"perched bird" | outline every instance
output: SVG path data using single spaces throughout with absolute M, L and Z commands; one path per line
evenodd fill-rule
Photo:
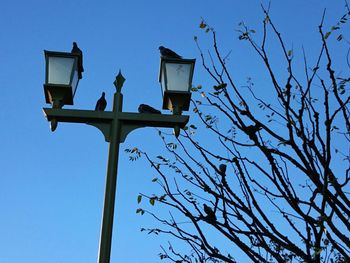
M 78 47 L 76 42 L 73 42 L 73 47 L 71 51 L 72 54 L 75 54 L 79 56 L 78 63 L 78 78 L 81 79 L 82 77 L 82 72 L 84 72 L 83 63 L 83 55 L 81 49 Z
M 208 205 L 204 204 L 203 205 L 204 211 L 207 215 L 207 217 L 206 217 L 208 221 L 215 222 L 217 219 L 215 214 L 213 210 Z
M 224 176 L 226 173 L 227 165 L 225 164 L 220 164 L 219 167 L 220 174 Z
M 157 114 L 161 114 L 161 112 L 159 110 L 155 109 L 152 107 L 146 104 L 140 104 L 138 108 L 138 112 L 141 113 Z
M 163 47 L 165 46 L 160 46 L 159 48 L 161 56 L 167 58 L 172 58 L 181 59 L 182 57 L 170 49 Z
M 248 135 L 250 134 L 254 134 L 260 130 L 261 130 L 261 126 L 258 124 L 254 124 L 256 125 L 250 125 L 245 128 L 245 130 L 248 134 Z
M 97 111 L 104 111 L 107 105 L 107 102 L 105 98 L 105 92 L 102 92 L 102 95 L 98 100 L 96 104 L 95 109 Z

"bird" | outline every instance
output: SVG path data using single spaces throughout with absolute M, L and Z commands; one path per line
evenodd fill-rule
M 155 109 L 152 107 L 146 104 L 140 104 L 138 108 L 138 112 L 141 113 L 157 114 L 161 114 L 161 112 L 159 110 Z
M 225 164 L 221 164 L 220 163 L 219 168 L 220 173 L 223 177 L 226 173 L 227 165 Z
M 206 217 L 208 221 L 215 222 L 217 219 L 215 214 L 213 210 L 208 205 L 204 204 L 203 205 L 204 211 L 207 215 L 207 217 Z
M 249 134 L 254 134 L 260 130 L 261 130 L 262 127 L 258 124 L 258 123 L 254 125 L 250 125 L 245 128 L 245 131 Z
M 97 111 L 104 111 L 107 105 L 107 102 L 105 98 L 105 91 L 104 93 L 103 91 L 101 96 L 98 100 L 96 104 L 95 109 Z
M 71 52 L 73 54 L 78 55 L 79 59 L 78 60 L 78 78 L 81 79 L 82 77 L 82 72 L 84 72 L 83 63 L 83 54 L 81 50 L 78 46 L 76 42 L 73 42 L 73 46 Z
M 251 140 L 255 141 L 257 140 L 257 136 L 256 133 L 260 130 L 261 130 L 262 126 L 261 128 L 260 124 L 256 123 L 255 125 L 250 125 L 243 128 L 243 130 L 248 136 Z
M 167 58 L 172 58 L 181 59 L 182 57 L 170 49 L 167 48 L 163 46 L 159 46 L 160 53 L 162 57 Z

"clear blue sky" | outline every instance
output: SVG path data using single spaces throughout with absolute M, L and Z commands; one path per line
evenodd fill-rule
M 79 124 L 60 124 L 53 134 L 42 112 L 42 107 L 46 107 L 43 90 L 44 72 L 44 59 L 43 50 L 70 51 L 72 42 L 77 41 L 84 54 L 84 74 L 77 91 L 73 108 L 82 109 L 93 109 L 96 101 L 102 91 L 106 92 L 110 110 L 114 88 L 112 82 L 120 68 L 126 79 L 123 90 L 125 111 L 136 111 L 139 103 L 147 103 L 157 108 L 161 107 L 161 95 L 158 80 L 159 60 L 158 45 L 165 45 L 187 58 L 199 58 L 193 38 L 196 34 L 204 44 L 207 38 L 198 27 L 202 17 L 217 30 L 223 49 L 232 50 L 232 64 L 237 66 L 236 81 L 243 86 L 248 75 L 260 75 L 252 66 L 255 62 L 244 43 L 237 41 L 237 24 L 242 20 L 258 29 L 263 17 L 259 1 L 253 0 L 240 1 L 234 0 L 200 1 L 188 0 L 168 1 L 160 0 L 144 1 L 138 0 L 112 1 L 34 0 L 30 1 L 4 0 L 0 4 L 0 135 L 0 263 L 33 263 L 44 262 L 57 263 L 96 262 L 103 202 L 108 146 L 100 132 L 91 126 Z M 122 146 L 120 156 L 113 244 L 111 262 L 160 262 L 158 256 L 159 246 L 166 238 L 156 238 L 140 232 L 140 228 L 156 225 L 152 218 L 135 214 L 138 205 L 136 199 L 139 192 L 152 192 L 153 171 L 144 161 L 130 162 L 123 149 L 136 146 L 155 154 L 162 150 L 155 128 L 133 131 Z M 272 0 L 271 13 L 281 32 L 285 34 L 288 44 L 299 50 L 302 42 L 311 51 L 313 41 L 317 41 L 317 29 L 324 7 L 328 8 L 328 19 L 333 22 L 343 13 L 344 0 Z M 194 84 L 210 84 L 201 66 L 198 62 L 195 71 Z

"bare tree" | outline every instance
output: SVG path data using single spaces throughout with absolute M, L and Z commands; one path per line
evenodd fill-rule
M 169 234 L 188 245 L 191 252 L 178 250 L 173 246 L 162 247 L 160 258 L 175 262 L 236 262 L 236 253 L 243 253 L 253 262 L 350 262 L 350 113 L 349 109 L 350 93 L 349 50 L 345 49 L 343 56 L 337 55 L 344 63 L 334 60 L 334 53 L 340 52 L 339 45 L 347 45 L 346 34 L 350 32 L 347 22 L 350 16 L 349 8 L 330 30 L 324 30 L 324 15 L 319 26 L 319 42 L 313 46 L 319 52 L 315 62 L 310 63 L 303 49 L 304 70 L 295 69 L 295 51 L 288 48 L 267 10 L 263 8 L 264 16 L 260 41 L 255 40 L 255 32 L 243 23 L 240 24 L 239 39 L 247 41 L 265 68 L 269 81 L 264 87 L 268 96 L 258 95 L 252 79 L 248 79 L 246 87 L 238 87 L 232 75 L 228 61 L 229 55 L 225 55 L 219 50 L 216 31 L 203 21 L 199 25 L 212 39 L 212 47 L 208 52 L 204 52 L 196 39 L 203 67 L 214 82 L 212 88 L 205 89 L 200 86 L 192 88 L 199 95 L 193 101 L 194 111 L 199 120 L 197 125 L 191 124 L 178 140 L 159 131 L 167 153 L 154 159 L 137 148 L 128 151 L 134 160 L 143 155 L 159 175 L 153 181 L 159 184 L 162 193 L 150 195 L 142 194 L 137 199 L 148 198 L 150 203 L 170 209 L 169 216 L 161 216 L 157 213 L 140 208 L 136 211 L 142 214 L 147 213 L 153 216 L 161 223 L 159 228 L 141 229 L 156 234 Z M 269 44 L 272 40 L 278 43 L 281 53 L 278 70 L 272 66 Z M 336 70 L 340 65 L 345 65 L 341 70 Z M 199 133 L 197 127 L 203 127 Z

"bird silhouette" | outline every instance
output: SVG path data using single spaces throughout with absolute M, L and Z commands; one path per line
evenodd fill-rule
M 138 108 L 138 112 L 141 113 L 157 114 L 161 114 L 161 112 L 159 110 L 155 109 L 152 107 L 146 104 L 140 104 Z
M 170 49 L 167 48 L 163 46 L 160 46 L 159 48 L 161 56 L 165 58 L 172 58 L 181 59 L 182 57 Z
M 254 134 L 260 130 L 261 130 L 261 126 L 258 124 L 254 124 L 256 125 L 250 125 L 245 128 L 245 131 L 249 134 Z
M 204 204 L 203 205 L 204 211 L 207 215 L 207 217 L 206 217 L 208 221 L 213 222 L 215 222 L 217 219 L 215 214 L 213 210 L 208 205 Z
M 78 60 L 78 78 L 81 79 L 82 77 L 82 72 L 84 72 L 83 63 L 83 54 L 81 50 L 78 46 L 76 42 L 73 42 L 73 46 L 71 52 L 73 54 L 78 55 L 79 59 Z
M 224 176 L 226 173 L 227 165 L 225 164 L 220 164 L 219 167 L 220 174 Z
M 101 96 L 98 100 L 96 104 L 95 109 L 97 111 L 104 111 L 107 105 L 107 102 L 105 98 L 105 91 L 104 93 L 103 91 Z

